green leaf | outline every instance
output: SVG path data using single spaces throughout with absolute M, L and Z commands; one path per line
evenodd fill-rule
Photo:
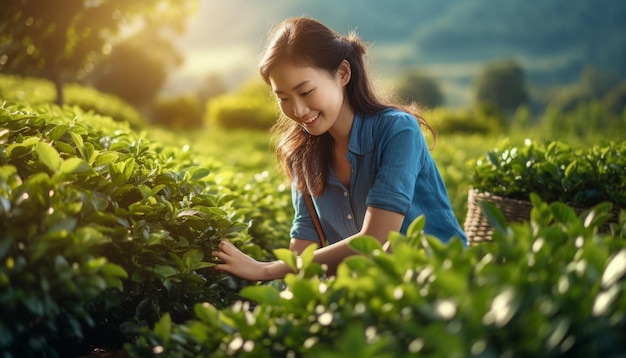
M 172 331 L 172 320 L 170 314 L 166 312 L 163 315 L 160 320 L 156 323 L 154 327 L 154 331 L 155 335 L 159 338 L 161 342 L 166 344 L 170 339 Z
M 66 174 L 74 173 L 78 171 L 79 167 L 80 169 L 82 164 L 86 165 L 83 160 L 80 159 L 75 157 L 71 157 L 73 158 L 69 158 L 62 161 L 60 167 L 60 172 Z
M 407 230 L 407 234 L 405 234 L 409 237 L 417 237 L 423 230 L 425 226 L 426 220 L 424 215 L 420 215 L 410 224 Z
M 283 248 L 279 248 L 279 249 L 272 250 L 277 259 L 281 260 L 287 264 L 289 268 L 296 272 L 298 271 L 297 263 L 297 259 L 295 253 L 292 251 L 288 249 Z
M 396 261 L 396 258 L 385 253 L 381 253 L 383 254 L 373 256 L 373 260 L 380 269 L 388 275 L 394 279 L 398 279 L 401 278 L 399 274 L 399 267 L 400 263 Z
M 174 267 L 167 265 L 157 265 L 154 270 L 155 273 L 162 277 L 170 277 L 175 275 L 178 274 L 178 269 L 177 271 Z
M 340 264 L 347 266 L 350 270 L 355 272 L 366 273 L 371 266 L 372 268 L 372 262 L 367 257 L 358 255 L 348 257 Z
M 605 290 L 620 280 L 626 273 L 626 249 L 623 248 L 612 256 L 609 261 L 602 276 L 602 286 Z
M 101 152 L 97 157 L 94 164 L 95 166 L 99 166 L 104 165 L 115 162 L 119 158 L 119 154 L 115 152 Z
M 382 245 L 378 240 L 371 236 L 365 235 L 366 236 L 356 237 L 350 241 L 349 246 L 354 250 L 360 253 L 365 254 L 372 254 L 375 250 L 381 251 L 383 250 Z
M 553 202 L 550 206 L 555 219 L 562 223 L 568 223 L 577 220 L 576 212 L 571 208 L 567 205 L 560 202 Z
M 52 129 L 49 134 L 49 138 L 54 141 L 55 141 L 62 137 L 68 131 L 69 127 L 68 125 L 58 125 L 53 128 Z
M 57 141 L 53 143 L 53 144 L 58 151 L 72 155 L 76 155 L 77 154 L 75 149 L 70 145 L 64 142 L 58 141 Z
M 454 270 L 441 270 L 436 273 L 436 277 L 435 284 L 442 290 L 444 294 L 453 296 L 462 297 L 461 295 L 466 294 L 467 280 L 466 276 Z
M 124 163 L 124 173 L 123 171 L 125 182 L 129 181 L 132 175 L 135 168 L 135 163 L 136 165 L 134 158 L 130 157 Z
M 60 158 L 59 154 L 56 149 L 47 143 L 43 142 L 39 142 L 36 147 L 36 152 L 39 157 L 42 163 L 49 169 L 54 172 L 59 168 L 60 164 Z
M 496 230 L 502 232 L 506 232 L 506 228 L 508 227 L 505 217 L 501 210 L 497 208 L 498 207 L 493 204 L 487 201 L 483 201 L 478 204 L 487 218 L 490 225 Z
M 211 173 L 211 170 L 207 168 L 201 167 L 199 167 L 192 170 L 191 180 L 193 181 L 197 181 L 205 177 Z
M 306 247 L 300 255 L 302 267 L 299 269 L 305 270 L 307 269 L 313 260 L 315 251 L 317 249 L 317 245 L 313 244 Z
M 83 139 L 81 135 L 72 130 L 71 132 L 70 130 L 70 135 L 72 138 L 77 149 L 81 156 L 83 160 L 88 160 L 85 150 L 84 145 Z
M 219 312 L 217 308 L 211 304 L 207 302 L 203 303 L 199 303 L 194 306 L 194 313 L 197 318 L 203 322 L 212 324 L 216 324 L 218 320 L 218 314 Z
M 278 306 L 282 304 L 279 291 L 275 287 L 267 285 L 262 285 L 260 286 L 248 286 L 243 288 L 240 293 L 241 297 L 246 298 L 252 300 L 261 304 L 265 304 L 274 306 Z

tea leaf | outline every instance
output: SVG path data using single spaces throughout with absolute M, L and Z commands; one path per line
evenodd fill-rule
M 262 285 L 260 286 L 248 286 L 242 289 L 240 293 L 241 297 L 246 298 L 259 303 L 266 304 L 272 306 L 277 306 L 281 305 L 281 300 L 279 291 L 274 287 L 267 285 Z
M 292 250 L 281 248 L 279 249 L 275 249 L 273 252 L 277 259 L 282 260 L 290 268 L 294 271 L 297 272 L 299 268 L 298 268 L 296 256 Z
M 360 253 L 365 254 L 371 254 L 378 250 L 379 251 L 383 251 L 382 245 L 375 237 L 364 235 L 366 236 L 357 237 L 351 240 L 349 246 L 354 250 Z
M 169 342 L 171 336 L 172 330 L 172 320 L 170 314 L 166 312 L 163 315 L 160 320 L 156 323 L 154 327 L 154 331 L 156 335 L 161 341 L 165 343 Z

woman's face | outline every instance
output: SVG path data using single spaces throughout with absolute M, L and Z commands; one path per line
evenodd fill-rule
M 347 82 L 345 78 L 346 74 L 341 69 L 335 73 L 309 66 L 298 66 L 288 61 L 282 61 L 275 66 L 269 74 L 269 78 L 272 90 L 276 94 L 282 113 L 302 126 L 312 135 L 321 135 L 333 127 L 337 122 L 349 117 L 351 112 L 348 105 L 344 105 L 344 87 Z

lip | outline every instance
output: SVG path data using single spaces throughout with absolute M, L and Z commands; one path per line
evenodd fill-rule
M 318 114 L 311 118 L 307 120 L 302 122 L 303 125 L 307 127 L 310 127 L 316 124 L 321 115 L 319 112 Z

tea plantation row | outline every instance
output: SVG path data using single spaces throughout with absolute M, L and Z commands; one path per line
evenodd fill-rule
M 625 352 L 626 297 L 624 291 L 626 281 L 625 214 L 604 233 L 597 229 L 611 216 L 609 206 L 603 204 L 578 218 L 564 203 L 545 203 L 533 195 L 535 209 L 530 222 L 508 226 L 498 211 L 488 205 L 484 206 L 498 231 L 491 243 L 463 248 L 459 241 L 444 245 L 422 233 L 423 217 L 415 221 L 407 235 L 391 234 L 393 252 L 385 253 L 374 239 L 365 237 L 353 242 L 353 248 L 362 254 L 345 261 L 336 277 L 324 278 L 322 267 L 311 262 L 311 251 L 304 254 L 301 267 L 286 248 L 291 212 L 289 193 L 276 175 L 256 169 L 272 163 L 251 154 L 245 159 L 251 170 L 242 173 L 223 162 L 229 158 L 208 155 L 205 148 L 178 145 L 167 133 L 133 131 L 127 124 L 77 109 L 4 103 L 0 111 L 0 356 L 80 356 L 97 347 L 108 351 L 123 348 L 133 356 L 193 357 L 198 356 L 443 356 L 558 355 L 581 356 L 617 355 Z M 255 284 L 216 273 L 209 253 L 223 236 L 260 260 L 277 257 L 292 264 L 297 272 L 283 281 Z M 453 195 L 460 203 L 469 185 L 452 156 L 438 161 Z M 244 137 L 233 151 L 262 145 Z M 457 147 L 439 144 L 440 153 L 463 153 Z

